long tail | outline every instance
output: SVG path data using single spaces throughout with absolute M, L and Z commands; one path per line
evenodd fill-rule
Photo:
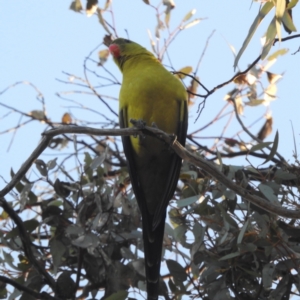
M 165 221 L 165 215 L 162 219 L 159 225 L 152 231 L 152 218 L 148 214 L 148 219 L 143 217 L 143 237 L 144 243 L 145 263 L 145 267 L 147 283 L 147 300 L 158 300 L 159 291 L 160 269 L 161 262 L 162 246 L 164 233 Z

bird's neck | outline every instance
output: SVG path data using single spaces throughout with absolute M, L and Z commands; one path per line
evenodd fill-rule
M 123 75 L 124 75 L 128 72 L 132 71 L 134 69 L 142 68 L 153 66 L 161 66 L 161 63 L 152 55 L 145 53 L 146 54 L 142 54 L 131 56 L 126 57 L 126 59 L 122 64 L 121 68 L 122 68 Z

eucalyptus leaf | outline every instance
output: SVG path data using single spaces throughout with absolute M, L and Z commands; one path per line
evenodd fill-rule
M 187 275 L 185 269 L 176 261 L 172 260 L 168 259 L 170 260 L 166 260 L 166 263 L 171 275 L 175 278 L 174 279 L 180 282 L 182 282 L 186 280 L 187 279 Z
M 177 206 L 179 207 L 183 207 L 188 206 L 196 202 L 200 199 L 201 195 L 196 195 L 191 197 L 190 197 L 180 200 L 177 201 Z
M 268 264 L 264 265 L 262 272 L 263 286 L 265 290 L 269 290 L 272 286 L 273 276 L 273 272 L 274 274 L 275 269 L 274 265 L 271 263 L 266 263 Z
M 250 28 L 247 36 L 243 43 L 243 44 L 236 57 L 234 63 L 234 69 L 237 67 L 239 60 L 244 52 L 253 36 L 261 22 L 274 6 L 274 2 L 273 1 L 269 1 L 265 3 L 259 12 L 257 16 L 252 24 Z
M 242 241 L 245 233 L 248 227 L 249 222 L 249 218 L 244 224 L 241 230 L 240 231 L 239 236 L 238 234 L 237 244 L 240 244 Z

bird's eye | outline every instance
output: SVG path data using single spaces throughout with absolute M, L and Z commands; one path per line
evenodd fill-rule
M 131 43 L 133 42 L 127 39 L 123 40 L 127 43 Z

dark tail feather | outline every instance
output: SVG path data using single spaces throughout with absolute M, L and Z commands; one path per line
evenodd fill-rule
M 149 224 L 153 225 L 152 224 L 152 219 L 148 214 L 148 218 L 150 217 L 151 220 L 148 219 L 147 222 L 143 217 L 143 237 L 144 243 L 145 263 L 145 267 L 147 283 L 147 300 L 154 300 L 158 299 L 159 291 L 160 270 L 162 250 L 162 246 L 164 233 L 165 221 L 165 215 L 159 224 L 153 232 L 150 227 L 149 229 Z

